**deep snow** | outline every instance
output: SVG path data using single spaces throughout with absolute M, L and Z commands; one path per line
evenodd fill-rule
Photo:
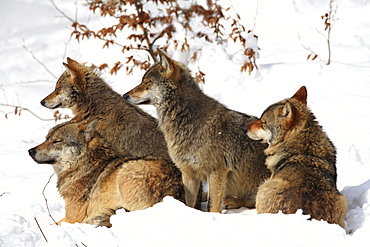
M 120 209 L 112 219 L 113 227 L 109 229 L 83 224 L 52 225 L 43 194 L 43 190 L 53 172 L 51 166 L 35 164 L 26 151 L 42 142 L 48 130 L 55 125 L 55 121 L 43 121 L 24 110 L 19 117 L 11 113 L 5 119 L 5 113 L 13 112 L 15 108 L 0 106 L 0 246 L 214 246 L 364 246 L 370 242 L 370 141 L 370 83 L 370 2 L 366 0 L 335 0 L 338 6 L 337 19 L 332 31 L 332 64 L 326 67 L 327 50 L 324 37 L 316 30 L 323 31 L 323 25 L 320 16 L 328 10 L 329 1 L 298 1 L 292 0 L 270 1 L 232 1 L 234 7 L 241 14 L 244 26 L 250 28 L 255 24 L 254 33 L 259 36 L 258 43 L 260 56 L 257 62 L 259 69 L 250 75 L 239 72 L 240 66 L 236 59 L 226 55 L 223 49 L 204 43 L 194 42 L 192 47 L 203 46 L 200 68 L 206 75 L 205 93 L 217 99 L 232 109 L 258 116 L 268 105 L 292 95 L 304 84 L 308 89 L 308 104 L 337 148 L 338 189 L 347 197 L 349 208 L 346 218 L 346 229 L 320 221 L 306 221 L 307 217 L 298 212 L 293 215 L 256 215 L 255 210 L 240 209 L 227 211 L 222 214 L 200 212 L 190 208 L 171 198 L 146 210 L 127 213 Z M 0 1 L 0 53 L 2 60 L 0 67 L 0 104 L 19 105 L 26 107 L 42 118 L 52 118 L 54 112 L 42 107 L 39 103 L 54 87 L 57 79 L 63 71 L 62 63 L 67 56 L 89 64 L 113 63 L 123 58 L 118 49 L 101 50 L 102 41 L 83 41 L 79 43 L 70 38 L 70 23 L 57 12 L 49 1 L 37 0 Z M 113 77 L 106 72 L 102 75 L 117 92 L 124 93 L 139 83 L 144 71 L 135 71 L 134 75 L 128 76 L 122 71 Z M 64 216 L 63 202 L 55 187 L 56 179 L 54 175 L 44 191 L 53 219 L 58 220 Z M 82 6 L 83 1 L 79 1 L 77 11 L 79 20 L 98 26 L 110 21 L 100 21 Z M 75 1 L 57 0 L 56 4 L 67 14 L 74 18 L 76 9 Z M 308 47 L 318 53 L 323 60 L 305 61 L 310 52 L 303 47 Z M 21 46 L 25 46 L 49 69 L 50 73 Z M 173 58 L 183 60 L 184 54 L 174 53 Z M 155 115 L 154 107 L 146 106 L 145 110 Z M 196 71 L 198 65 L 189 64 L 190 68 Z M 72 114 L 67 110 L 62 110 L 63 114 Z M 41 228 L 48 242 L 42 237 Z

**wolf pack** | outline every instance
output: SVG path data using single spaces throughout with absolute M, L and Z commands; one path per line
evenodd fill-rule
M 255 208 L 258 214 L 269 213 L 293 214 L 300 209 L 312 219 L 322 220 L 345 227 L 344 219 L 348 208 L 346 198 L 337 190 L 336 149 L 307 105 L 307 90 L 304 85 L 291 97 L 271 105 L 262 114 L 260 118 L 229 109 L 203 92 L 186 66 L 172 59 L 158 48 L 159 61 L 146 71 L 139 85 L 122 95 L 114 91 L 93 68 L 68 58 L 64 72 L 56 83 L 55 90 L 42 100 L 41 104 L 49 109 L 70 108 L 74 116 L 71 120 L 57 125 L 49 131 L 44 142 L 28 150 L 29 154 L 36 163 L 52 165 L 57 178 L 57 188 L 65 203 L 65 217 L 58 222 L 83 223 L 111 227 L 110 218 L 119 208 L 128 211 L 142 210 L 152 206 L 167 196 L 171 196 L 190 207 L 205 211 L 222 213 L 225 209 Z M 156 108 L 157 119 L 136 105 L 150 104 Z

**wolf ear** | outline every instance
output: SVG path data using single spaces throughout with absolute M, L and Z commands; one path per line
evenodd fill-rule
M 67 58 L 67 63 L 63 63 L 63 64 L 68 72 L 72 75 L 77 73 L 79 71 L 78 67 L 80 64 L 76 61 L 68 57 Z
M 298 110 L 293 106 L 291 102 L 287 101 L 284 105 L 284 106 L 281 110 L 281 116 L 285 118 L 285 125 L 288 129 L 299 124 L 300 120 L 300 114 Z
M 180 72 L 178 66 L 176 66 L 175 62 L 163 52 L 158 48 L 157 51 L 160 57 L 160 63 L 165 70 L 164 74 L 166 78 L 171 80 L 173 83 L 177 83 L 179 80 L 180 76 Z
M 93 139 L 95 135 L 95 131 L 97 124 L 99 120 L 97 119 L 94 120 L 87 124 L 87 125 L 84 131 L 84 136 L 86 141 L 89 142 Z
M 293 111 L 291 103 L 288 101 L 284 104 L 284 108 L 283 106 L 281 115 L 282 116 L 288 119 L 292 119 L 293 117 Z
M 69 57 L 67 57 L 67 63 L 70 65 L 75 65 L 75 66 L 80 64 L 78 62 L 74 60 Z
M 305 104 L 307 104 L 307 90 L 305 86 L 302 86 L 292 97 Z
M 170 58 L 162 51 L 158 48 L 157 47 L 157 51 L 160 57 L 160 62 L 162 66 L 167 70 L 165 71 L 169 71 L 172 70 L 174 66 L 173 67 L 173 62 L 171 58 Z
M 65 66 L 66 70 L 70 75 L 72 79 L 71 82 L 72 83 L 73 83 L 79 87 L 82 88 L 84 84 L 84 73 L 81 69 L 81 65 L 79 63 L 72 59 L 68 57 L 67 58 L 67 64 L 65 63 L 62 64 Z

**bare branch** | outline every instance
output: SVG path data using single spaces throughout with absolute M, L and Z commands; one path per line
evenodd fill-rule
M 59 112 L 54 113 L 54 118 L 50 119 L 45 119 L 40 117 L 32 111 L 30 109 L 23 107 L 15 105 L 6 104 L 0 103 L 0 106 L 11 107 L 15 109 L 14 111 L 6 113 L 4 112 L 2 113 L 5 113 L 5 117 L 7 117 L 7 115 L 11 113 L 15 113 L 15 115 L 20 115 L 20 112 L 23 111 L 27 111 L 40 120 L 45 121 L 56 121 L 61 119 L 62 117 L 59 113 Z M 65 114 L 64 119 L 68 119 L 70 118 L 67 114 L 66 116 Z
M 302 43 L 300 34 L 298 34 L 298 40 L 300 41 L 301 45 L 305 50 L 309 51 L 309 55 L 307 56 L 307 60 L 315 60 L 317 58 L 321 60 L 319 61 L 322 61 L 321 57 L 313 50 L 312 50 L 310 46 L 306 46 Z
M 63 55 L 62 56 L 63 60 L 64 59 L 68 56 L 67 55 L 68 46 L 72 39 L 71 35 L 66 43 L 65 41 L 65 46 Z
M 15 84 L 23 84 L 28 83 L 26 84 L 31 83 L 46 82 L 56 82 L 51 80 L 45 79 L 38 79 L 38 80 L 22 81 L 16 81 Z
M 46 237 L 44 234 L 44 233 L 41 228 L 35 216 L 34 218 L 35 220 L 37 225 L 41 232 L 46 242 L 48 242 L 48 241 Z
M 60 14 L 62 14 L 63 18 L 64 17 L 73 23 L 74 22 L 76 21 L 74 20 L 63 12 L 55 3 L 53 0 L 49 0 L 49 1 Z
M 48 182 L 45 185 L 43 189 L 42 194 L 45 200 L 45 202 L 49 216 L 53 221 L 56 225 L 57 223 L 52 216 L 49 208 L 47 199 L 45 195 L 45 190 L 49 183 L 50 183 L 52 176 L 53 178 L 54 172 L 49 178 Z
M 329 9 L 325 14 L 321 16 L 321 19 L 325 22 L 323 23 L 325 26 L 324 31 L 321 31 L 317 28 L 315 28 L 316 32 L 324 37 L 328 51 L 328 56 L 327 60 L 326 65 L 330 65 L 331 61 L 331 31 L 337 19 L 335 18 L 337 11 L 338 5 L 334 4 L 335 0 L 330 0 L 329 3 Z M 309 46 L 305 46 L 301 43 L 304 49 L 305 49 L 311 52 L 310 53 L 307 58 L 307 60 L 314 60 L 320 56 L 312 50 Z M 299 41 L 300 39 L 300 35 L 298 35 Z M 321 57 L 320 60 L 322 61 Z
M 5 100 L 5 102 L 8 102 L 7 96 L 6 95 L 5 90 L 2 86 L 1 84 L 1 89 L 3 92 Z
M 56 225 L 57 223 L 52 216 L 49 208 L 47 199 L 45 195 L 45 192 L 46 188 L 51 181 L 51 179 L 54 175 L 54 172 L 49 178 L 47 183 L 45 185 L 43 189 L 42 194 L 44 198 L 45 202 L 48 212 L 49 216 L 53 221 Z M 43 232 L 36 218 L 34 218 L 44 238 L 47 243 L 48 241 Z M 84 246 L 86 246 L 83 242 L 79 242 Z M 74 245 L 78 246 L 77 244 Z
M 326 21 L 325 19 L 325 24 L 328 26 L 324 29 L 327 30 L 327 35 L 326 39 L 328 48 L 328 59 L 327 64 L 328 66 L 331 62 L 331 43 L 330 45 L 331 39 L 331 32 L 332 28 L 334 25 L 336 20 L 335 18 L 337 11 L 338 5 L 334 6 L 334 0 L 330 0 L 329 9 L 328 15 Z
M 4 193 L 0 194 L 0 197 L 4 195 L 5 194 L 9 194 L 9 192 L 2 192 Z
M 28 49 L 28 48 L 25 43 L 25 41 L 23 38 L 23 43 L 22 47 L 28 52 L 32 55 L 33 59 L 39 63 L 50 75 L 56 79 L 59 78 L 51 72 L 45 65 L 45 64 L 38 59 L 34 54 L 32 50 Z
M 259 4 L 258 6 L 258 1 L 255 3 L 257 4 L 256 9 L 256 11 L 255 15 L 254 20 L 252 31 L 253 34 L 254 32 L 254 30 L 256 25 L 256 21 L 259 11 L 258 13 Z

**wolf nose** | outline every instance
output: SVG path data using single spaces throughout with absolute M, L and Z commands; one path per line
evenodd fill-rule
M 29 155 L 32 157 L 34 157 L 36 153 L 36 149 L 34 148 L 32 148 L 28 150 Z
M 123 96 L 124 99 L 128 101 L 130 97 L 128 93 L 125 93 Z
M 42 106 L 45 106 L 46 101 L 44 100 L 46 99 L 44 99 L 40 102 Z

